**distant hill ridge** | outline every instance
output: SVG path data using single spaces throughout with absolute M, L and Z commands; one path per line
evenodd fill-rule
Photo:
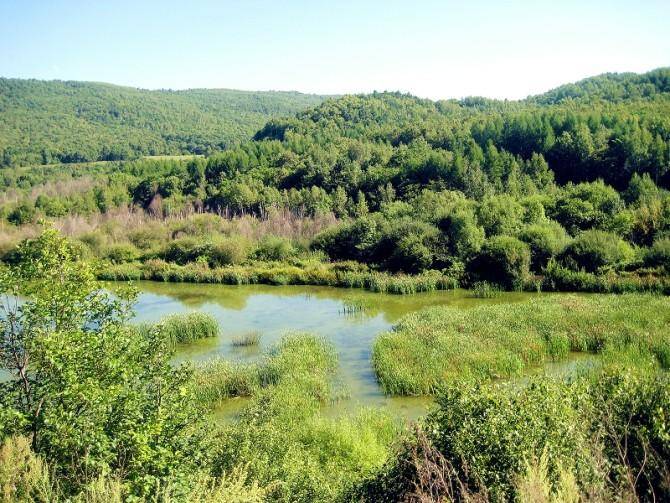
M 460 115 L 470 109 L 493 112 L 515 110 L 519 111 L 572 103 L 583 105 L 598 102 L 616 103 L 662 99 L 670 95 L 670 68 L 661 68 L 643 74 L 627 73 L 609 73 L 581 80 L 520 101 L 496 100 L 477 97 L 436 102 L 414 98 L 422 107 L 410 110 L 399 101 L 394 109 L 393 99 L 377 109 L 367 106 L 358 109 L 348 97 L 330 97 L 293 92 L 271 91 L 256 92 L 224 89 L 148 90 L 102 83 L 70 81 L 49 81 L 0 78 L 0 166 L 127 159 L 145 155 L 208 154 L 250 139 L 280 138 L 286 126 L 306 119 L 317 122 L 335 114 L 344 127 L 359 129 L 389 121 L 412 122 L 418 127 L 434 113 L 441 115 Z M 410 97 L 399 93 L 378 93 L 379 96 Z
M 8 166 L 15 165 L 126 159 L 143 155 L 158 155 L 191 153 L 206 154 L 248 139 L 272 117 L 291 115 L 321 102 L 325 97 L 295 92 L 268 91 L 256 92 L 221 89 L 197 89 L 181 91 L 163 90 L 146 90 L 103 83 L 68 81 L 47 81 L 0 78 L 0 165 Z

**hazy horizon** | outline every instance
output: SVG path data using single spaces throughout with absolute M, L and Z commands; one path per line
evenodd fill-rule
M 470 98 L 482 98 L 516 101 L 539 95 L 566 84 L 576 83 L 582 80 L 603 75 L 603 73 L 595 75 L 588 75 L 576 80 L 563 82 L 554 87 L 543 90 L 536 93 L 517 98 L 500 98 L 472 94 L 468 95 L 446 97 L 442 98 L 434 98 L 417 95 L 409 91 L 405 91 L 397 89 L 374 89 L 370 91 L 357 92 L 353 93 L 327 93 L 309 92 L 298 89 L 245 89 L 225 87 L 196 87 L 176 88 L 160 87 L 152 88 L 140 87 L 129 84 L 102 81 L 98 80 L 87 80 L 65 79 L 56 78 L 52 79 L 45 79 L 33 77 L 19 77 L 0 75 L 0 78 L 23 80 L 36 80 L 46 82 L 79 82 L 84 83 L 108 85 L 145 91 L 157 91 L 174 92 L 204 90 L 211 91 L 229 91 L 249 93 L 296 93 L 310 95 L 332 97 L 361 94 L 370 94 L 376 92 L 383 93 L 387 92 L 391 93 L 398 92 L 409 94 L 421 98 L 435 101 Z M 629 73 L 642 74 L 667 67 L 655 67 L 644 71 L 636 72 L 603 72 L 607 74 L 618 73 L 616 74 Z

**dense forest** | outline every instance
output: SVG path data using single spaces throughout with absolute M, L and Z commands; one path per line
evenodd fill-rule
M 476 99 L 436 102 L 396 93 L 381 93 L 332 99 L 292 117 L 272 119 L 251 140 L 209 157 L 184 160 L 117 162 L 82 168 L 49 167 L 3 170 L 6 199 L 1 212 L 14 226 L 35 222 L 43 216 L 61 218 L 69 214 L 94 214 L 128 206 L 161 218 L 203 211 L 229 217 L 251 216 L 263 219 L 279 210 L 312 219 L 330 215 L 340 223 L 286 246 L 282 258 L 299 256 L 301 251 L 324 254 L 328 261 L 361 263 L 372 271 L 415 274 L 438 272 L 461 284 L 491 283 L 501 287 L 605 291 L 620 289 L 666 290 L 670 236 L 670 70 L 662 69 L 643 75 L 626 74 L 595 77 L 518 103 Z M 217 236 L 193 236 L 164 229 L 150 242 L 123 237 L 127 254 L 115 257 L 96 245 L 94 252 L 117 263 L 157 260 L 178 266 L 209 264 L 212 268 L 272 259 L 253 244 L 243 246 L 233 258 L 217 258 Z M 124 264 L 109 274 L 154 277 L 173 273 L 140 271 Z M 318 281 L 297 277 L 282 280 L 292 282 Z M 78 178 L 77 184 L 63 184 L 67 176 Z M 342 278 L 325 283 L 346 283 Z
M 0 78 L 0 166 L 9 166 L 128 159 L 146 155 L 205 154 L 220 150 L 247 139 L 271 117 L 291 114 L 320 102 L 323 97 L 292 92 L 250 92 L 221 89 L 197 89 L 182 91 L 160 90 L 152 91 L 92 82 L 24 80 Z

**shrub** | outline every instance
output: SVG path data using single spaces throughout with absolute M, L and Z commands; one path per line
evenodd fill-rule
M 622 497 L 632 501 L 666 501 L 670 495 L 670 488 L 667 484 L 670 443 L 667 433 L 668 420 L 664 413 L 670 405 L 670 383 L 666 375 L 648 375 L 617 371 L 608 372 L 567 382 L 545 378 L 532 378 L 526 386 L 488 385 L 464 381 L 449 384 L 439 393 L 436 409 L 427 418 L 424 424 L 377 476 L 358 486 L 356 501 L 616 501 Z
M 352 223 L 329 229 L 316 236 L 312 243 L 312 247 L 317 250 L 324 250 L 332 259 L 341 260 L 355 260 L 363 262 L 371 262 L 376 253 L 378 244 L 382 236 L 382 219 L 372 215 L 357 219 Z
M 460 210 L 446 216 L 439 222 L 438 226 L 445 236 L 447 240 L 447 244 L 450 254 L 463 259 L 469 258 L 480 250 L 484 240 L 484 229 L 478 225 L 475 215 L 472 211 Z
M 207 258 L 209 251 L 207 244 L 198 239 L 190 237 L 185 237 L 170 242 L 160 253 L 160 257 L 169 262 L 173 262 L 179 264 L 184 264 L 195 261 L 201 256 Z
M 555 206 L 550 216 L 555 219 L 571 233 L 592 228 L 603 228 L 613 216 L 624 207 L 618 192 L 613 188 L 600 181 L 589 183 L 583 183 L 566 186 L 558 198 Z
M 146 251 L 159 247 L 167 238 L 166 232 L 158 226 L 145 225 L 141 228 L 133 231 L 129 233 L 128 238 L 132 244 L 141 250 Z
M 34 206 L 26 203 L 22 203 L 11 211 L 7 217 L 7 220 L 11 223 L 17 226 L 24 225 L 30 223 L 34 220 L 36 212 Z
M 255 253 L 255 258 L 268 261 L 284 261 L 296 254 L 296 249 L 288 239 L 276 236 L 267 236 L 259 243 Z
M 661 267 L 668 273 L 670 273 L 670 238 L 666 237 L 655 241 L 650 249 L 645 253 L 645 264 L 652 267 Z
M 551 221 L 546 223 L 530 225 L 523 229 L 519 235 L 519 239 L 528 244 L 530 249 L 531 259 L 531 269 L 536 272 L 542 271 L 550 259 L 562 251 L 568 241 L 568 237 L 566 231 L 556 222 Z
M 410 273 L 418 273 L 430 268 L 433 261 L 433 252 L 426 245 L 422 236 L 410 234 L 401 238 L 396 244 L 392 253 L 386 264 L 388 269 Z
M 461 383 L 449 386 L 437 396 L 438 410 L 427 420 L 434 432 L 433 441 L 436 448 L 451 462 L 463 481 L 474 490 L 480 485 L 486 488 L 492 501 L 513 501 L 517 479 L 525 472 L 528 461 L 537 460 L 546 452 L 551 452 L 548 470 L 553 483 L 561 469 L 568 469 L 584 485 L 589 485 L 596 478 L 598 467 L 594 465 L 589 442 L 590 437 L 587 424 L 581 422 L 580 410 L 589 406 L 579 402 L 579 392 L 556 382 L 537 380 L 529 386 L 517 389 L 494 385 L 481 387 Z
M 163 339 L 152 332 L 141 338 L 127 324 L 134 292 L 120 289 L 113 294 L 101 290 L 90 265 L 73 254 L 68 242 L 55 231 L 45 231 L 39 238 L 24 242 L 20 248 L 21 261 L 2 272 L 2 294 L 23 296 L 26 300 L 19 309 L 8 313 L 17 323 L 11 327 L 3 326 L 15 343 L 0 350 L 0 366 L 10 371 L 14 378 L 0 382 L 0 416 L 6 429 L 6 410 L 19 412 L 22 420 L 9 435 L 30 435 L 35 454 L 43 456 L 56 478 L 65 500 L 69 500 L 97 478 L 109 474 L 123 474 L 129 494 L 140 500 L 153 494 L 169 479 L 177 483 L 186 483 L 195 471 L 202 454 L 201 410 L 187 391 L 190 374 L 188 367 L 175 368 L 171 362 L 172 356 Z M 29 359 L 30 386 L 23 386 L 20 377 Z
M 0 501 L 4 503 L 38 501 L 51 501 L 53 496 L 52 482 L 50 480 L 48 468 L 42 460 L 32 452 L 29 439 L 21 436 L 7 437 L 0 445 Z
M 506 288 L 518 287 L 529 274 L 530 258 L 530 250 L 527 244 L 511 236 L 496 236 L 487 240 L 479 253 L 470 263 L 468 269 L 471 276 L 476 280 L 487 281 L 498 284 Z
M 77 239 L 84 244 L 89 247 L 90 250 L 96 254 L 99 254 L 105 242 L 105 236 L 98 232 L 87 232 L 79 235 Z
M 634 252 L 631 246 L 616 235 L 601 230 L 589 230 L 583 232 L 568 245 L 560 257 L 563 263 L 574 268 L 582 268 L 588 272 L 595 272 L 604 267 L 616 266 L 633 258 Z
M 240 264 L 246 260 L 248 256 L 250 247 L 248 242 L 244 239 L 240 237 L 234 238 L 223 238 L 215 241 L 211 244 L 207 253 L 210 265 L 214 267 L 228 265 Z
M 503 234 L 513 234 L 521 227 L 524 214 L 524 208 L 512 197 L 508 195 L 497 195 L 486 198 L 481 204 L 478 210 L 478 220 L 486 232 L 487 236 Z
M 132 262 L 139 258 L 138 250 L 131 244 L 116 244 L 108 247 L 107 251 L 105 253 L 105 257 L 113 263 L 118 264 Z

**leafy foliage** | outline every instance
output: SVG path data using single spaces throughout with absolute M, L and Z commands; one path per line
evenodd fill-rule
M 193 473 L 202 454 L 200 450 L 199 411 L 186 387 L 190 375 L 187 368 L 173 369 L 165 339 L 157 332 L 149 331 L 141 338 L 127 325 L 133 293 L 120 291 L 116 298 L 98 289 L 93 270 L 87 262 L 79 260 L 68 242 L 52 231 L 47 231 L 38 238 L 26 242 L 18 249 L 18 263 L 2 271 L 3 302 L 1 364 L 12 373 L 13 379 L 2 383 L 0 410 L 13 421 L 1 431 L 3 436 L 16 434 L 29 436 L 33 452 L 48 459 L 66 492 L 74 492 L 97 477 L 111 473 L 123 474 L 132 492 L 141 495 L 156 491 L 165 477 L 185 482 L 188 475 Z M 26 297 L 25 302 L 18 302 L 18 296 Z

